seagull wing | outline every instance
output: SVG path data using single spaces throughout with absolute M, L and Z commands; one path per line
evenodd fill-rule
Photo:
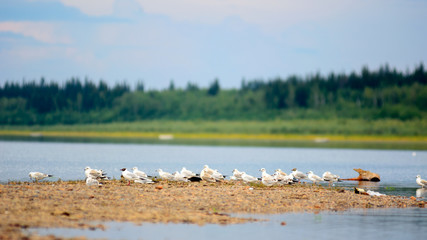
M 147 174 L 146 173 L 139 170 L 134 170 L 134 172 L 133 173 L 137 175 L 139 177 L 147 178 Z
M 323 180 L 320 176 L 314 174 L 313 173 L 312 178 L 317 181 L 322 181 Z
M 245 173 L 243 175 L 242 173 L 242 178 L 244 182 L 254 182 L 258 180 L 258 179 L 252 176 Z
M 212 175 L 207 172 L 205 172 L 202 177 L 202 179 L 208 182 L 216 182 L 216 180 Z
M 168 172 L 162 172 L 160 175 L 161 178 L 165 180 L 170 180 L 174 178 L 174 176 Z
M 100 177 L 101 176 L 100 172 L 94 169 L 91 169 L 88 174 L 90 176 L 94 178 Z

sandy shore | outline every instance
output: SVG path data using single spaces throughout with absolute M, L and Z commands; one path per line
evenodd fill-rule
M 341 211 L 353 208 L 391 208 L 424 207 L 426 202 L 407 197 L 387 196 L 376 197 L 363 195 L 337 188 L 331 189 L 317 186 L 303 185 L 265 187 L 257 185 L 249 186 L 239 183 L 226 182 L 218 183 L 174 183 L 162 182 L 146 185 L 132 183 L 128 187 L 126 182 L 118 180 L 104 182 L 103 187 L 87 187 L 83 181 L 29 183 L 10 183 L 6 185 L 0 185 L 0 231 L 1 239 L 11 239 L 18 236 L 21 228 L 33 227 L 105 228 L 102 224 L 94 224 L 94 222 L 111 221 L 128 221 L 138 223 L 151 222 L 155 223 L 162 222 L 204 224 L 208 223 L 223 224 L 243 223 L 250 221 L 260 221 L 260 219 L 233 217 L 232 213 L 279 213 L 307 211 L 312 212 L 326 210 Z

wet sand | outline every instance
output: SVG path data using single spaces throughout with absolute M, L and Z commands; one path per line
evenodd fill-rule
M 203 225 L 208 223 L 219 224 L 232 224 L 263 220 L 259 219 L 235 217 L 234 213 L 254 213 L 265 214 L 295 212 L 316 212 L 324 210 L 337 211 L 343 211 L 352 208 L 391 208 L 424 207 L 426 202 L 417 200 L 413 198 L 394 196 L 383 196 L 379 197 L 362 195 L 339 188 L 332 188 L 307 185 L 292 185 L 268 187 L 257 185 L 250 186 L 237 182 L 208 183 L 204 182 L 196 183 L 190 183 L 160 182 L 146 185 L 133 183 L 129 186 L 122 180 L 105 181 L 102 187 L 87 187 L 83 181 L 25 183 L 11 183 L 4 185 L 0 185 L 0 239 L 11 239 L 23 237 L 21 230 L 30 227 L 65 227 L 76 228 L 103 229 L 102 221 L 126 221 L 141 224 L 145 222 L 160 223 L 187 223 Z

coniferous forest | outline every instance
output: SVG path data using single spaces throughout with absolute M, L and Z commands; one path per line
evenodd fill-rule
M 202 88 L 193 83 L 188 83 L 185 88 L 176 88 L 173 82 L 163 90 L 145 90 L 143 82 L 132 88 L 126 83 L 109 86 L 102 80 L 97 82 L 87 79 L 72 78 L 63 84 L 53 81 L 47 82 L 44 78 L 37 80 L 17 82 L 7 82 L 0 87 L 0 125 L 38 125 L 122 122 L 159 119 L 172 120 L 250 120 L 303 119 L 397 119 L 402 120 L 423 119 L 427 113 L 427 73 L 422 63 L 412 70 L 400 72 L 385 65 L 376 70 L 371 70 L 365 67 L 359 72 L 344 74 L 331 73 L 327 75 L 315 74 L 304 77 L 294 76 L 264 80 L 260 79 L 242 80 L 240 89 L 222 89 L 218 79 L 213 80 L 207 88 Z

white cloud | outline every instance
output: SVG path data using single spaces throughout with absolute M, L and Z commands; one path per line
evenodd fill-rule
M 64 5 L 73 7 L 77 8 L 83 13 L 87 15 L 94 16 L 102 16 L 109 15 L 113 14 L 114 10 L 114 4 L 115 0 L 61 0 L 61 1 Z
M 62 33 L 60 29 L 61 29 L 59 25 L 53 23 L 41 22 L 30 22 L 26 21 L 20 22 L 8 21 L 6 22 L 0 22 L 0 32 L 10 32 L 32 38 L 40 42 L 54 44 L 59 43 L 66 44 L 71 43 L 71 39 L 66 35 Z
M 136 0 L 142 7 L 145 13 L 166 15 L 175 20 L 214 24 L 219 23 L 228 17 L 236 16 L 247 22 L 269 28 L 281 28 L 290 26 L 296 23 L 313 20 L 324 19 L 336 14 L 344 14 L 348 11 L 353 11 L 364 4 L 348 0 L 326 0 L 322 1 L 314 0 L 301 0 L 297 1 L 291 0 L 226 0 L 206 0 L 202 1 L 198 0 L 183 0 L 179 1 L 171 0 Z

